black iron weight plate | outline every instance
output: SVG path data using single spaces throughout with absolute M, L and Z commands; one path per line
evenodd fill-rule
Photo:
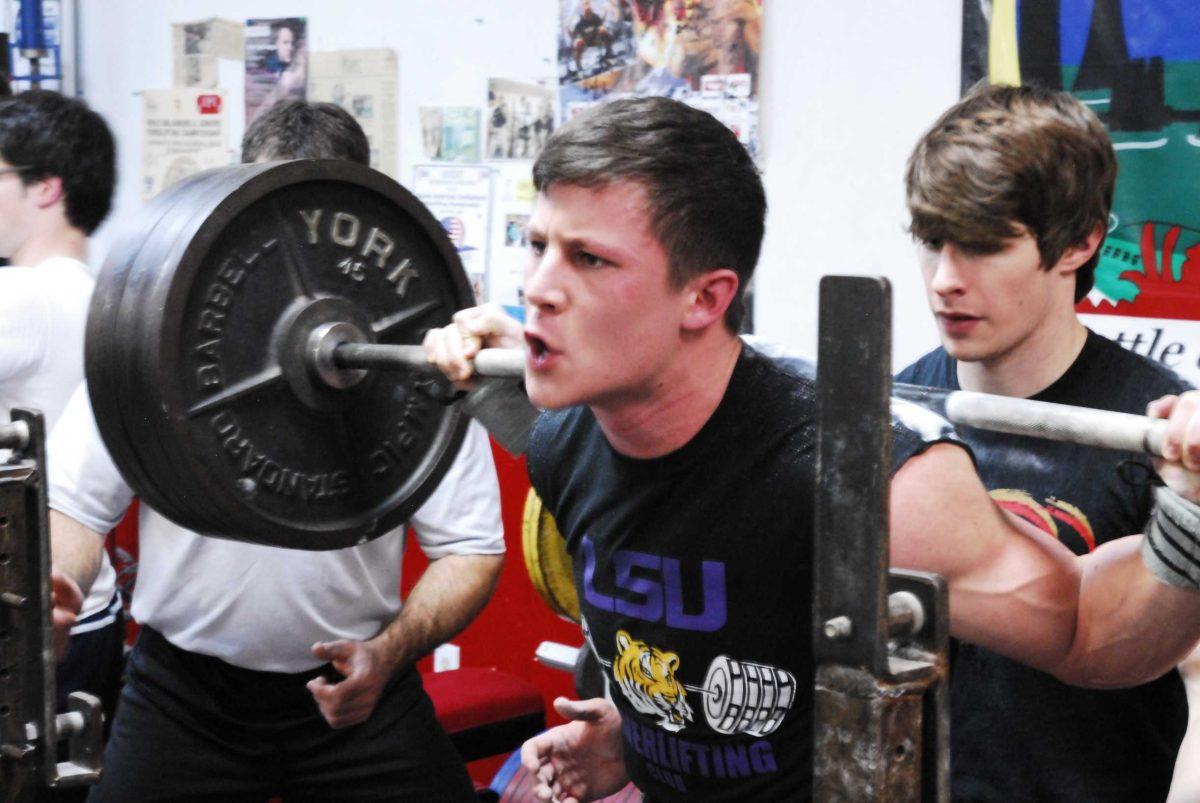
M 122 336 L 118 344 L 120 373 L 118 392 L 126 430 L 137 447 L 136 454 L 160 492 L 166 497 L 177 522 L 193 530 L 204 532 L 220 529 L 220 523 L 233 515 L 219 499 L 203 495 L 187 473 L 179 470 L 180 452 L 163 439 L 156 426 L 161 410 L 160 392 L 157 388 L 163 378 L 148 371 L 144 356 L 160 333 L 153 316 L 146 314 L 147 304 L 152 303 L 152 290 L 157 281 L 170 281 L 181 252 L 205 220 L 204 210 L 212 207 L 253 174 L 253 168 L 242 166 L 217 171 L 187 193 L 187 201 L 174 206 L 162 216 L 131 268 L 121 302 Z
M 317 322 L 354 319 L 379 343 L 417 343 L 425 329 L 447 322 L 454 311 L 473 300 L 453 246 L 427 210 L 395 182 L 367 168 L 345 162 L 305 161 L 230 169 L 203 180 L 210 192 L 193 185 L 190 205 L 178 204 L 161 217 L 151 237 L 162 240 L 140 250 L 119 302 L 94 306 L 94 314 L 122 319 L 89 321 L 89 331 L 116 330 L 117 367 L 89 344 L 89 374 L 102 373 L 101 385 L 116 386 L 118 430 L 97 411 L 106 439 L 120 442 L 112 455 L 135 489 L 151 474 L 165 515 L 202 532 L 243 540 L 302 549 L 338 549 L 381 535 L 405 521 L 435 488 L 456 454 L 467 422 L 455 408 L 441 405 L 426 380 L 406 372 L 375 372 L 357 387 L 338 392 L 294 379 L 306 373 L 295 345 Z
M 118 390 L 127 342 L 137 324 L 137 317 L 131 319 L 122 315 L 120 305 L 131 274 L 135 273 L 137 257 L 149 247 L 161 243 L 152 236 L 159 222 L 173 209 L 182 205 L 192 208 L 191 196 L 211 179 L 211 171 L 184 179 L 154 198 L 113 246 L 98 277 L 90 308 L 85 345 L 85 365 L 92 408 L 107 448 L 124 476 L 145 500 L 159 510 L 174 511 L 178 507 L 160 473 L 143 466 L 142 454 L 132 448 L 136 438 L 130 435 L 126 417 L 137 416 L 136 410 L 127 410 L 122 404 L 129 404 L 127 391 L 124 400 Z
M 239 168 L 210 171 L 178 194 L 179 202 L 173 204 L 159 216 L 127 271 L 117 310 L 117 334 L 113 343 L 116 406 L 126 437 L 126 450 L 141 469 L 149 488 L 139 491 L 154 509 L 161 511 L 182 525 L 201 532 L 211 530 L 218 505 L 212 500 L 201 499 L 192 482 L 173 471 L 171 451 L 156 433 L 152 423 L 159 405 L 152 385 L 162 378 L 147 378 L 139 364 L 139 355 L 145 351 L 145 340 L 156 335 L 146 331 L 147 316 L 145 305 L 154 277 L 172 273 L 171 249 L 187 239 L 204 220 L 204 210 L 217 202 L 239 184 L 238 176 L 246 170 Z

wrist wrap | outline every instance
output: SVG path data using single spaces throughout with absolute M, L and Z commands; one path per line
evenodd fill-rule
M 1162 581 L 1173 586 L 1190 589 L 1200 589 L 1200 506 L 1188 500 L 1166 487 L 1161 487 L 1156 490 L 1156 504 L 1149 528 L 1142 545 L 1142 557 L 1148 568 Z

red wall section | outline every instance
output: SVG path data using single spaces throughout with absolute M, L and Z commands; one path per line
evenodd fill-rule
M 550 705 L 553 698 L 560 695 L 574 696 L 573 679 L 569 673 L 545 667 L 534 661 L 534 651 L 541 641 L 555 641 L 575 646 L 582 645 L 583 639 L 579 626 L 553 614 L 533 588 L 524 565 L 521 541 L 521 526 L 525 498 L 530 486 L 524 458 L 515 458 L 493 443 L 493 449 L 500 485 L 507 554 L 502 576 L 494 596 L 473 624 L 452 641 L 461 648 L 462 666 L 496 667 L 528 679 L 542 689 L 546 703 L 548 723 L 558 721 Z M 402 588 L 406 594 L 428 563 L 411 538 L 404 560 Z M 427 657 L 417 664 L 422 671 L 432 671 L 432 660 Z

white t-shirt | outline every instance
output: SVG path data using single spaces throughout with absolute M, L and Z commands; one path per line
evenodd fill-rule
M 53 257 L 34 267 L 12 266 L 0 268 L 0 422 L 8 422 L 13 406 L 31 407 L 42 412 L 48 432 L 52 431 L 73 392 L 83 384 L 83 348 L 87 314 L 94 283 L 83 262 L 67 257 Z M 115 574 L 105 555 L 100 572 L 83 606 L 80 619 L 107 608 L 115 590 Z M 56 457 L 56 449 L 48 448 L 47 462 L 53 467 Z M 0 459 L 8 453 L 0 450 Z
M 47 432 L 53 427 L 72 393 L 83 379 L 83 345 L 87 314 L 93 283 L 83 263 L 67 257 L 54 257 L 34 267 L 11 266 L 0 268 L 0 421 L 8 422 L 12 407 L 21 406 L 39 409 L 46 418 Z
M 139 525 L 139 567 L 132 607 L 133 618 L 159 631 L 176 646 L 253 670 L 297 673 L 320 665 L 309 650 L 314 642 L 340 639 L 364 640 L 375 636 L 400 610 L 399 586 L 405 533 L 402 528 L 360 546 L 330 551 L 299 551 L 202 536 L 182 528 L 142 504 Z M 433 495 L 410 520 L 424 553 L 432 560 L 449 554 L 501 554 L 504 550 L 498 482 L 486 432 L 472 421 L 460 453 Z M 119 475 L 97 432 L 85 391 L 73 397 L 50 443 L 70 455 L 58 458 L 50 466 L 50 505 L 100 533 L 112 528 L 132 499 L 132 491 Z

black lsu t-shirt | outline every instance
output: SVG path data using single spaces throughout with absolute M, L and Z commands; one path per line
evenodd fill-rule
M 793 366 L 772 360 L 746 346 L 737 364 L 722 402 L 698 434 L 675 453 L 651 460 L 632 460 L 613 451 L 588 408 L 576 408 L 544 414 L 536 424 L 528 453 L 533 485 L 567 538 L 589 644 L 603 667 L 622 717 L 626 765 L 637 787 L 656 800 L 804 800 L 811 796 L 812 702 L 813 671 L 811 614 L 815 422 L 814 384 Z M 893 461 L 896 466 L 926 447 L 927 441 L 899 425 L 893 427 Z
M 956 641 L 951 679 L 952 796 L 958 801 L 1069 801 L 1141 803 L 1166 798 L 1178 748 L 1186 727 L 1187 703 L 1177 671 L 1132 690 L 1102 691 L 1078 689 L 976 645 Z M 1152 507 L 1151 464 L 1141 455 L 964 428 L 959 433 L 973 449 L 981 478 L 996 503 L 1053 535 L 1079 555 L 1109 540 L 1144 531 Z M 1063 376 L 1033 399 L 1143 415 L 1147 402 L 1188 386 L 1169 370 L 1090 331 L 1081 353 Z M 958 390 L 957 364 L 940 347 L 900 373 L 898 381 Z

